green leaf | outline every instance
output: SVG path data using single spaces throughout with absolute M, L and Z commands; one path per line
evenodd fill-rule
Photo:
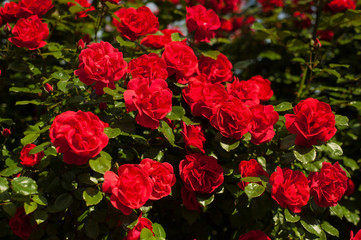
M 27 215 L 35 211 L 36 210 L 38 205 L 37 204 L 37 203 L 31 201 L 27 201 L 25 202 L 24 203 L 24 208 L 26 215 Z
M 30 150 L 29 154 L 35 154 L 40 152 L 44 150 L 49 146 L 51 145 L 51 142 L 47 142 L 43 143 Z
M 121 134 L 121 130 L 118 128 L 114 128 L 106 127 L 108 128 L 104 128 L 104 132 L 108 137 L 109 138 L 115 138 Z
M 289 102 L 283 102 L 274 107 L 274 110 L 278 112 L 288 111 L 289 110 L 293 109 L 292 104 Z
M 345 157 L 343 157 L 343 162 L 344 166 L 348 167 L 354 171 L 360 169 L 360 168 L 357 162 L 353 159 Z
M 38 192 L 37 189 L 38 188 L 37 184 L 33 179 L 26 177 L 17 177 L 11 181 L 11 185 L 14 192 L 18 194 L 25 195 L 25 196 L 28 195 L 35 194 Z
M 172 32 L 171 37 L 172 41 L 182 41 L 182 38 L 181 38 L 179 33 L 177 32 L 173 33 Z
M 58 81 L 57 84 L 58 89 L 65 93 L 67 92 L 67 88 L 68 82 L 67 80 L 65 81 Z
M 132 41 L 128 41 L 124 40 L 121 36 L 117 36 L 119 37 L 116 37 L 116 41 L 119 43 L 121 47 L 125 47 L 134 48 L 136 47 L 135 43 Z
M 339 115 L 335 115 L 336 126 L 345 128 L 349 126 L 349 119 L 345 116 Z
M 299 216 L 295 214 L 290 213 L 288 209 L 285 209 L 284 213 L 286 221 L 293 223 L 295 223 L 299 221 L 300 220 L 300 216 Z
M 42 210 L 36 210 L 33 215 L 34 218 L 37 224 L 40 224 L 44 222 L 48 219 L 48 213 L 46 211 Z
M 337 204 L 337 205 L 333 207 L 329 207 L 330 210 L 330 214 L 338 217 L 342 220 L 343 216 L 344 216 L 343 211 L 343 209 L 341 205 Z
M 329 64 L 330 68 L 334 68 L 338 67 L 349 68 L 350 66 L 351 65 L 343 64 Z
M 0 172 L 0 176 L 9 177 L 14 175 L 15 174 L 20 173 L 18 172 L 22 171 L 22 168 L 15 165 L 13 165 L 9 167 Z
M 12 87 L 8 89 L 10 90 L 8 91 L 13 92 L 18 92 L 33 93 L 38 94 L 36 93 L 40 93 L 43 91 L 40 89 L 33 89 L 22 87 Z
M 34 99 L 36 100 L 30 100 L 18 101 L 14 104 L 17 105 L 25 105 L 29 104 L 40 105 L 43 103 L 38 99 Z
M 315 148 L 311 148 L 300 146 L 295 146 L 294 150 L 293 151 L 295 158 L 304 164 L 306 164 L 312 162 L 316 159 L 316 152 Z
M 244 190 L 249 199 L 249 200 L 253 198 L 260 197 L 258 196 L 262 195 L 265 190 L 265 187 L 256 183 L 249 183 L 245 188 L 245 190 Z
M 275 60 L 279 60 L 282 59 L 281 55 L 273 51 L 268 50 L 266 51 L 265 51 L 259 54 L 259 57 L 266 58 L 267 58 L 273 61 Z
M 330 143 L 327 143 L 327 146 L 330 151 L 332 155 L 337 156 L 341 156 L 343 155 L 343 151 L 341 147 L 336 143 L 332 142 L 328 142 Z
M 71 194 L 67 193 L 64 193 L 60 195 L 56 198 L 54 205 L 55 209 L 60 212 L 66 209 L 72 204 L 73 200 L 73 198 Z
M 261 178 L 257 177 L 245 177 L 240 179 L 242 180 L 240 181 L 252 183 L 257 183 L 262 181 Z
M 176 120 L 182 120 L 182 119 L 184 116 L 186 112 L 185 111 L 183 107 L 179 106 L 173 106 L 172 109 L 172 111 L 168 113 L 166 117 L 171 120 L 175 121 Z
M 265 29 L 263 25 L 261 23 L 255 22 L 251 27 L 251 29 L 256 30 L 264 30 Z
M 53 156 L 57 156 L 57 152 L 55 147 L 53 146 L 49 147 L 48 147 L 44 152 L 46 156 L 52 155 Z
M 203 206 L 205 207 L 206 206 L 210 204 L 214 201 L 214 195 L 212 194 L 211 196 L 205 195 L 198 195 L 197 198 L 198 202 Z
M 289 135 L 285 137 L 281 140 L 280 149 L 282 150 L 286 150 L 288 149 L 295 144 L 296 134 L 291 134 L 293 135 Z
M 172 128 L 164 121 L 162 121 L 161 120 L 160 125 L 158 129 L 159 129 L 161 133 L 162 132 L 164 136 L 169 142 L 172 146 L 176 146 L 175 145 L 174 143 L 175 139 Z
M 9 185 L 7 179 L 2 177 L 0 177 L 0 193 L 2 193 L 8 190 L 9 189 Z
M 143 228 L 141 231 L 140 238 L 140 240 L 155 240 L 156 238 L 154 237 L 152 232 L 147 228 Z
M 48 205 L 48 201 L 47 200 L 44 196 L 40 195 L 34 195 L 33 197 L 32 195 L 32 200 L 38 204 L 41 205 L 45 206 Z
M 153 226 L 153 231 L 156 237 L 160 237 L 164 239 L 166 239 L 166 233 L 164 229 L 160 224 L 156 223 L 155 223 L 151 226 Z
M 86 223 L 84 229 L 87 236 L 92 239 L 98 239 L 99 233 L 100 235 L 100 230 L 98 222 L 94 219 L 89 219 Z
M 322 230 L 320 225 L 317 219 L 313 218 L 307 218 L 305 219 L 300 221 L 302 226 L 309 232 L 316 235 L 317 236 L 322 236 L 322 234 L 323 230 Z
M 231 144 L 225 143 L 221 141 L 220 144 L 223 149 L 228 152 L 229 152 L 235 149 L 239 146 L 240 142 L 241 141 L 237 141 Z
M 111 156 L 107 153 L 103 151 L 101 152 L 100 153 L 100 157 L 99 157 L 95 159 L 91 159 L 89 160 L 89 164 L 92 170 L 99 173 L 104 174 L 105 172 L 110 170 L 111 166 L 111 160 L 112 160 Z
M 339 231 L 329 223 L 327 221 L 323 221 L 321 225 L 321 227 L 324 231 L 333 236 L 339 237 Z
M 13 125 L 14 123 L 14 121 L 12 119 L 8 118 L 0 118 L 0 123 L 3 123 L 9 125 Z
M 25 137 L 20 140 L 21 144 L 24 146 L 28 144 L 32 143 L 41 135 L 38 133 L 32 133 L 25 136 Z
M 219 51 L 212 50 L 208 50 L 210 51 L 202 52 L 202 54 L 203 56 L 213 58 L 211 59 L 217 60 L 217 58 L 220 53 Z
M 63 71 L 58 71 L 56 72 L 52 74 L 51 73 L 51 77 L 52 77 L 61 81 L 68 81 L 70 78 L 71 77 L 67 72 Z
M 115 89 L 111 89 L 107 87 L 106 87 L 102 89 L 104 90 L 104 92 L 112 96 L 113 96 L 113 100 L 119 100 L 124 98 L 123 93 L 125 90 L 119 87 L 118 87 Z
M 85 191 L 83 191 L 83 198 L 86 203 L 87 206 L 96 205 L 101 201 L 103 197 L 102 192 L 101 192 L 97 189 L 89 187 L 88 189 L 87 187 Z

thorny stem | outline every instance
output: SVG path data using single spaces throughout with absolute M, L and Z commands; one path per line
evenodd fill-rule
M 95 32 L 95 36 L 94 37 L 96 43 L 97 41 L 97 37 L 98 31 L 105 15 L 105 14 L 107 11 L 108 10 L 107 5 L 103 4 L 102 3 L 101 13 L 98 23 L 96 25 Z

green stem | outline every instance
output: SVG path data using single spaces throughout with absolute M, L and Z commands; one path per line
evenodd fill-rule
M 97 34 L 101 24 L 105 15 L 105 14 L 107 11 L 108 10 L 106 5 L 104 4 L 102 4 L 101 13 L 98 23 L 97 22 L 95 30 L 95 34 L 94 38 L 96 43 L 98 41 L 97 38 Z

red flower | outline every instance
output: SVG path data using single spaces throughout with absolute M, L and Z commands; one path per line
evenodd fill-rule
M 318 141 L 325 142 L 331 139 L 337 131 L 335 127 L 335 117 L 333 113 L 329 104 L 322 102 L 312 98 L 307 98 L 309 99 L 303 100 L 294 107 L 293 110 L 295 114 L 285 114 L 286 122 L 286 127 L 289 132 L 293 134 L 297 134 L 295 144 L 310 147 L 318 143 Z
M 20 156 L 21 164 L 25 166 L 33 166 L 39 164 L 39 163 L 44 156 L 44 152 L 42 151 L 35 154 L 29 154 L 30 150 L 31 150 L 37 146 L 34 144 L 26 144 L 21 151 Z
M 45 83 L 44 86 L 45 90 L 49 93 L 53 91 L 53 89 L 52 85 L 48 84 L 50 83 Z
M 350 240 L 361 240 L 361 231 L 360 229 L 354 237 L 354 234 L 352 230 L 350 233 Z
M 244 134 L 248 132 L 251 128 L 252 114 L 248 107 L 242 103 L 242 101 L 237 98 L 233 97 L 224 102 L 217 107 L 213 109 L 213 113 L 209 119 L 212 126 L 218 130 L 219 130 L 222 135 L 228 138 L 233 138 L 237 140 L 241 139 Z
M 133 164 L 124 164 L 119 167 L 118 171 L 118 175 L 110 171 L 105 172 L 104 177 L 104 182 L 102 186 L 102 191 L 106 193 L 111 193 L 110 201 L 113 206 L 118 209 L 122 211 L 123 214 L 128 215 L 132 213 L 132 209 L 137 209 L 143 206 L 149 199 L 152 193 L 153 189 L 153 181 L 149 177 L 147 173 L 143 170 L 141 166 Z
M 5 138 L 10 136 L 11 134 L 11 130 L 7 128 L 4 128 L 1 133 Z
M 183 203 L 184 207 L 189 210 L 192 211 L 199 211 L 202 206 L 197 200 L 196 195 L 197 194 L 193 191 L 190 191 L 188 190 L 184 187 L 182 187 L 181 190 L 181 196 Z
M 28 240 L 32 231 L 36 228 L 37 225 L 31 225 L 31 219 L 30 215 L 26 215 L 25 212 L 24 208 L 18 208 L 16 211 L 15 215 L 10 219 L 9 224 L 10 227 L 12 232 L 23 240 Z
M 173 29 L 166 29 L 164 30 L 160 30 L 160 32 L 164 35 L 149 35 L 145 37 L 141 40 L 141 44 L 145 46 L 157 49 L 163 48 L 164 46 L 172 41 L 171 35 L 174 33 L 179 33 L 179 35 L 183 36 L 183 35 L 179 30 Z
M 342 12 L 346 10 L 347 9 L 356 9 L 356 5 L 354 0 L 332 0 L 332 1 L 327 4 L 329 5 L 327 5 L 331 12 L 336 13 Z
M 238 240 L 271 240 L 265 233 L 260 230 L 252 230 L 247 233 L 240 236 Z
M 58 153 L 63 153 L 63 161 L 68 164 L 82 165 L 87 163 L 89 159 L 94 157 L 100 153 L 107 145 L 109 140 L 107 136 L 104 132 L 104 128 L 109 126 L 108 124 L 103 122 L 94 114 L 90 112 L 83 112 L 79 110 L 78 112 L 68 111 L 56 116 L 50 128 L 50 138 Z
M 120 19 L 120 22 L 114 18 L 113 23 L 117 28 L 117 29 L 122 35 L 128 39 L 132 40 L 136 40 L 140 36 L 144 36 L 144 35 L 157 32 L 159 28 L 158 18 L 152 13 L 148 7 L 142 6 L 137 9 L 131 8 L 122 8 L 113 13 Z
M 86 10 L 82 11 L 76 13 L 77 17 L 81 18 L 88 17 L 87 12 L 92 11 L 96 10 L 95 9 L 88 0 L 76 0 L 74 1 L 80 4 L 83 8 L 87 8 Z M 69 2 L 67 3 L 68 7 L 75 6 L 76 6 L 76 4 L 72 2 Z
M 258 177 L 261 175 L 265 176 L 269 178 L 269 174 L 265 171 L 263 169 L 261 165 L 254 159 L 250 159 L 249 161 L 241 161 L 239 164 L 238 168 L 242 178 L 251 177 Z M 242 181 L 237 185 L 243 190 L 249 183 L 250 182 L 246 182 Z
M 297 26 L 304 29 L 309 28 L 311 25 L 311 19 L 304 13 L 298 12 L 300 11 L 295 11 L 293 14 L 294 18 L 295 16 L 296 22 L 296 26 Z
M 268 142 L 272 140 L 275 134 L 273 127 L 276 123 L 278 121 L 279 117 L 278 113 L 275 111 L 272 105 L 265 105 L 267 106 L 260 105 L 256 105 L 249 108 L 252 113 L 252 122 L 251 124 L 252 126 L 250 130 L 251 136 L 252 134 L 251 142 L 257 145 L 261 144 L 262 143 Z
M 41 19 L 34 15 L 32 17 L 19 19 L 16 24 L 12 30 L 13 37 L 7 39 L 18 47 L 24 47 L 30 50 L 34 50 L 42 47 L 48 44 L 44 40 L 48 37 L 49 33 L 48 25 L 46 23 L 42 23 Z
M 355 187 L 355 185 L 353 181 L 349 178 L 347 182 L 347 189 L 345 193 L 346 196 L 351 196 L 353 194 Z
M 268 12 L 273 10 L 274 8 L 279 7 L 283 7 L 284 5 L 284 4 L 283 0 L 257 0 L 262 6 L 263 13 L 264 12 Z
M 6 2 L 4 6 L 0 8 L 0 19 L 2 19 L 3 23 L 14 22 L 19 18 L 23 17 L 27 17 L 22 15 L 20 11 L 20 5 L 14 2 Z M 27 14 L 28 16 L 30 15 L 28 14 Z
M 146 228 L 153 232 L 153 228 L 152 223 L 149 219 L 141 217 L 143 216 L 141 214 L 138 218 L 137 224 L 130 230 L 125 238 L 122 239 L 125 240 L 138 240 L 140 239 L 140 235 L 143 228 Z M 153 235 L 154 237 L 154 232 Z
M 165 61 L 156 54 L 154 53 L 150 53 L 149 55 L 145 54 L 137 58 L 133 59 L 129 62 L 128 68 L 128 72 L 132 75 L 132 78 L 145 78 L 154 79 L 158 78 L 166 80 L 168 76 L 168 73 L 166 69 L 167 65 Z
M 301 208 L 306 205 L 309 199 L 310 195 L 310 189 L 308 185 L 308 181 L 305 175 L 300 171 L 296 171 L 286 168 L 281 169 L 280 167 L 277 167 L 277 171 L 272 174 L 270 178 L 270 183 L 272 186 L 272 198 L 283 208 L 287 208 L 291 211 L 295 213 L 301 212 Z
M 320 172 L 311 172 L 308 177 L 309 181 L 310 189 L 310 193 L 314 198 L 316 204 L 321 207 L 327 207 L 336 206 L 338 201 L 340 200 L 345 193 L 347 189 L 347 183 L 348 179 L 345 171 L 340 167 L 338 161 L 333 165 L 327 162 L 323 162 Z
M 172 165 L 166 162 L 161 163 L 148 158 L 144 158 L 138 166 L 142 167 L 143 171 L 147 173 L 153 183 L 153 190 L 150 197 L 151 200 L 158 200 L 169 195 L 171 192 L 171 187 L 175 184 L 176 180 L 173 169 Z
M 201 5 L 197 5 L 192 7 L 186 7 L 187 13 L 186 18 L 186 22 L 189 33 L 195 31 L 194 39 L 200 41 L 205 42 L 209 42 L 215 35 L 214 31 L 220 28 L 221 24 L 218 16 L 212 9 L 208 10 Z
M 209 0 L 209 1 L 207 5 L 208 6 L 214 10 L 214 11 L 224 13 L 239 13 L 242 5 L 243 1 L 239 0 Z M 198 0 L 199 3 L 203 5 L 205 5 L 200 1 Z
M 208 81 L 212 83 L 223 82 L 227 82 L 232 80 L 232 65 L 231 63 L 226 56 L 221 53 L 218 55 L 216 60 L 212 58 L 203 56 L 199 59 L 199 69 L 200 73 L 206 76 Z
M 319 36 L 320 40 L 329 41 L 331 41 L 332 40 L 334 36 L 334 32 L 328 29 L 324 29 L 326 30 L 318 30 L 317 32 L 317 36 Z
M 124 98 L 126 107 L 128 112 L 138 110 L 138 115 L 136 116 L 136 120 L 139 125 L 143 126 L 148 128 L 155 129 L 159 126 L 159 121 L 167 115 L 172 109 L 172 98 L 173 92 L 169 89 L 165 80 L 161 79 L 156 79 L 151 81 L 148 79 L 144 79 L 136 78 L 131 80 L 128 84 L 128 89 L 124 93 Z
M 120 52 L 109 43 L 101 41 L 100 43 L 95 43 L 88 45 L 87 49 L 82 50 L 79 56 L 79 62 L 80 60 L 79 68 L 74 73 L 78 76 L 80 81 L 88 85 L 96 84 L 93 87 L 98 95 L 104 94 L 103 88 L 106 87 L 113 89 L 115 89 L 115 83 L 113 82 L 120 80 L 126 72 L 127 63 L 124 61 L 122 52 Z
M 168 75 L 171 76 L 176 74 L 176 79 L 181 81 L 185 83 L 185 77 L 186 79 L 198 72 L 198 61 L 196 56 L 193 51 L 193 49 L 188 46 L 183 42 L 171 42 L 165 46 L 165 49 L 162 55 L 162 59 L 163 58 L 167 64 Z
M 187 157 L 181 161 L 179 165 L 180 176 L 187 190 L 192 191 L 199 193 L 211 193 L 223 183 L 224 179 L 222 166 L 217 163 L 217 159 L 211 156 L 207 156 L 203 154 L 199 153 L 193 153 L 185 156 Z
M 205 153 L 204 149 L 203 148 L 203 144 L 206 140 L 204 133 L 202 129 L 201 125 L 186 125 L 186 123 L 184 122 L 182 122 L 182 129 L 181 133 L 186 146 L 187 147 L 189 148 L 190 146 L 198 148 L 201 152 Z

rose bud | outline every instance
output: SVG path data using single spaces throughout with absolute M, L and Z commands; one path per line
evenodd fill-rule
M 48 84 L 50 83 L 45 83 L 44 88 L 44 89 L 49 93 L 53 91 L 53 89 L 52 85 Z
M 1 133 L 4 137 L 6 137 L 10 136 L 11 132 L 10 129 L 6 128 L 5 127 Z

